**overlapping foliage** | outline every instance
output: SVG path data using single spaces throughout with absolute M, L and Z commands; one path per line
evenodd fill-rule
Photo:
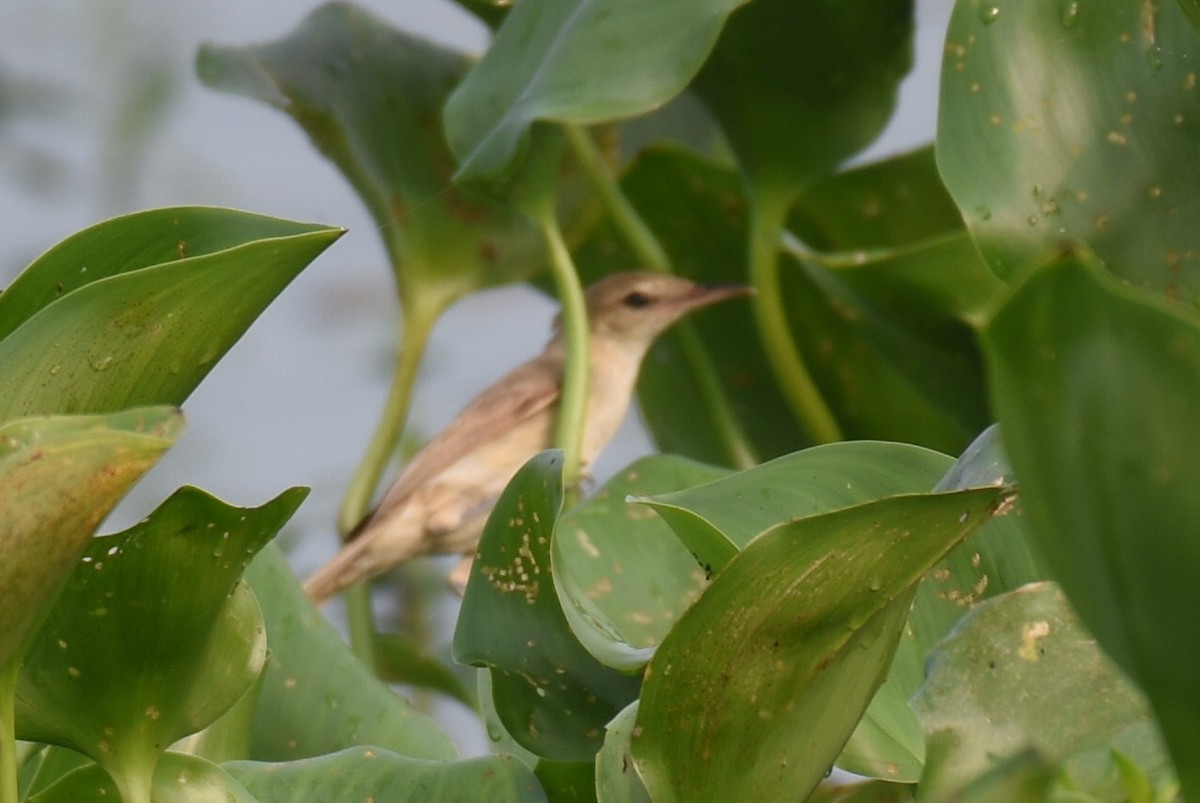
M 0 800 L 656 800 L 1163 800 L 1200 795 L 1200 683 L 1195 668 L 1196 438 L 1188 414 L 1200 387 L 1194 211 L 1199 201 L 1196 4 L 959 0 L 947 36 L 936 145 L 873 164 L 844 166 L 883 129 L 912 56 L 912 2 L 604 0 L 463 1 L 496 32 L 481 61 L 419 39 L 349 4 L 322 5 L 290 36 L 265 46 L 204 48 L 198 71 L 211 86 L 256 97 L 290 114 L 353 184 L 380 224 L 406 320 L 390 403 L 344 506 L 343 527 L 361 515 L 397 443 L 428 331 L 448 302 L 502 282 L 554 276 L 558 288 L 637 264 L 707 280 L 750 281 L 754 301 L 711 309 L 662 339 L 647 358 L 638 399 L 662 453 L 637 462 L 583 500 L 572 485 L 571 448 L 534 457 L 510 484 L 489 521 L 457 621 L 453 657 L 479 668 L 479 705 L 497 754 L 462 762 L 441 730 L 373 675 L 472 697 L 423 644 L 376 632 L 364 606 L 353 609 L 356 656 L 310 605 L 270 540 L 304 498 L 300 488 L 246 510 L 184 487 L 130 531 L 92 539 L 103 514 L 181 432 L 178 406 L 265 306 L 339 231 L 207 207 L 162 209 L 102 222 L 49 250 L 0 296 L 0 533 L 8 558 L 0 578 Z M 681 93 L 704 106 L 713 152 L 663 140 L 632 154 L 617 147 L 632 117 L 645 132 L 666 131 Z M 821 784 L 831 765 L 867 778 L 836 790 Z

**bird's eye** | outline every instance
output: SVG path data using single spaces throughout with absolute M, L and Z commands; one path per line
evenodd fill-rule
M 624 296 L 623 303 L 627 306 L 633 308 L 643 308 L 653 303 L 653 298 L 647 294 L 637 291 L 633 291 Z

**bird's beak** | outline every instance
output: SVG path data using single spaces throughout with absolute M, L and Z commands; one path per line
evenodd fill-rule
M 697 283 L 692 291 L 678 301 L 686 311 L 710 305 L 729 298 L 754 295 L 757 291 L 753 286 L 735 283 L 709 283 L 703 284 Z

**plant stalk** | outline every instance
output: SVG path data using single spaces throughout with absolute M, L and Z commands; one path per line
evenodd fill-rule
M 563 481 L 566 489 L 578 488 L 582 473 L 582 449 L 590 381 L 589 333 L 584 293 L 574 264 L 557 223 L 552 206 L 544 205 L 536 211 L 536 218 L 546 242 L 550 258 L 551 267 L 562 309 L 562 323 L 566 347 L 566 359 L 555 441 L 564 453 Z
M 369 511 L 374 492 L 392 459 L 406 424 L 418 371 L 432 330 L 444 303 L 414 303 L 407 304 L 403 311 L 400 329 L 400 340 L 387 399 L 382 413 L 366 452 L 348 486 L 339 510 L 338 529 L 343 537 L 353 529 Z M 346 590 L 347 622 L 351 646 L 356 655 L 368 666 L 375 667 L 373 638 L 375 630 L 368 583 L 359 583 Z M 416 299 L 421 294 L 410 294 Z
M 18 770 L 15 731 L 15 696 L 21 661 L 14 658 L 0 675 L 0 803 L 18 803 Z
M 765 350 L 785 397 L 815 443 L 827 443 L 843 440 L 842 431 L 811 375 L 790 331 L 781 287 L 778 254 L 791 195 L 778 189 L 760 188 L 752 197 L 749 264 L 751 280 L 757 290 L 756 311 Z
M 566 139 L 600 198 L 604 207 L 622 236 L 644 268 L 667 272 L 670 268 L 670 258 L 660 242 L 621 189 L 608 164 L 592 137 L 583 128 L 573 125 L 565 125 Z

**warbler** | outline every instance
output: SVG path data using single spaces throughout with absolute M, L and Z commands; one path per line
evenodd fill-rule
M 541 354 L 511 371 L 481 393 L 413 458 L 372 511 L 353 529 L 334 558 L 305 581 L 305 590 L 318 605 L 353 583 L 381 574 L 398 564 L 418 556 L 437 554 L 473 554 L 490 510 L 508 482 L 531 457 L 552 445 L 566 358 L 561 316 L 555 318 L 552 336 Z M 643 358 L 656 338 L 686 313 L 719 301 L 752 293 L 750 286 L 733 284 L 700 284 L 669 274 L 638 271 L 613 274 L 591 285 L 585 293 L 589 330 L 590 381 L 581 457 L 584 467 L 594 461 L 613 436 L 626 415 Z

